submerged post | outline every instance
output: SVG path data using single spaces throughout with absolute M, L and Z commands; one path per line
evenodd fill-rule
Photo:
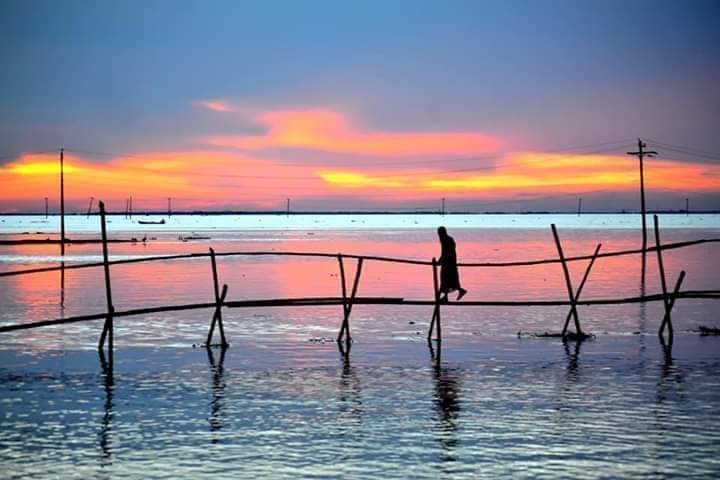
M 341 279 L 341 286 L 343 297 L 343 319 L 337 341 L 341 342 L 344 338 L 347 344 L 351 341 L 351 336 L 349 328 L 349 318 L 352 310 L 359 286 L 364 258 L 362 257 L 358 258 L 356 269 L 351 291 L 349 298 L 347 296 L 346 284 L 343 258 L 341 254 L 338 254 L 339 268 Z
M 571 311 L 574 321 L 577 336 L 582 336 L 582 333 L 577 312 L 575 296 L 573 290 L 570 274 L 567 265 L 555 224 L 551 224 L 552 231 L 562 267 L 571 307 Z
M 222 319 L 222 313 L 221 308 L 227 293 L 227 285 L 223 285 L 222 294 L 220 292 L 214 248 L 209 248 L 213 280 L 214 295 L 216 306 L 212 319 L 206 342 L 206 346 L 210 346 L 215 326 L 217 324 L 221 339 L 221 346 L 224 347 L 228 346 L 225 335 Z
M 575 304 L 571 305 L 571 308 L 567 315 L 562 332 L 562 336 L 565 337 L 571 316 L 576 313 L 576 308 L 577 302 L 583 289 L 588 277 L 592 267 L 596 259 L 601 248 L 601 242 L 596 247 L 596 248 L 590 261 L 586 269 L 583 277 L 574 297 Z
M 340 330 L 337 339 L 338 342 L 342 341 L 344 335 L 347 342 L 350 338 L 348 324 L 348 311 L 347 290 L 344 266 L 343 257 L 341 253 L 338 253 L 337 256 L 342 297 L 343 317 Z
M 110 269 L 108 255 L 108 249 L 105 210 L 104 202 L 100 201 L 99 205 L 101 224 L 102 246 L 106 296 L 107 310 L 107 315 L 97 349 L 102 350 L 104 346 L 107 337 L 108 343 L 108 348 L 109 366 L 112 370 L 113 360 L 113 326 L 114 307 L 112 301 L 112 296 L 110 274 Z
M 674 333 L 672 323 L 671 312 L 685 276 L 685 271 L 681 271 L 672 294 L 668 296 L 666 279 L 661 247 L 658 215 L 653 216 L 657 256 L 660 280 L 663 296 L 663 301 L 665 312 L 661 325 L 658 331 L 658 335 L 662 338 L 666 325 L 671 339 Z
M 440 306 L 440 294 L 438 282 L 437 262 L 436 258 L 432 259 L 433 280 L 434 302 L 434 307 L 430 325 L 427 337 L 428 342 L 431 342 L 433 330 L 436 329 L 438 342 L 441 342 L 441 329 Z

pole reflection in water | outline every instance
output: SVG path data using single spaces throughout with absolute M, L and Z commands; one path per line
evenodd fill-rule
M 661 367 L 661 375 L 657 385 L 656 404 L 660 407 L 665 403 L 668 398 L 673 392 L 674 387 L 677 387 L 677 391 L 679 399 L 683 399 L 682 385 L 683 381 L 683 376 L 680 370 L 674 364 L 674 360 L 672 356 L 673 340 L 671 336 L 668 341 L 662 336 L 658 336 L 663 354 L 663 361 Z M 660 409 L 656 413 L 660 416 L 667 414 Z
M 343 365 L 340 379 L 339 398 L 340 417 L 350 419 L 353 425 L 358 426 L 362 421 L 363 414 L 362 389 L 360 381 L 355 368 L 350 364 L 350 357 L 351 341 L 337 342 L 339 353 L 341 354 Z
M 442 461 L 456 461 L 455 451 L 457 446 L 457 437 L 458 419 L 460 410 L 459 393 L 460 384 L 457 370 L 443 367 L 441 359 L 442 345 L 438 340 L 436 351 L 433 347 L 432 343 L 428 342 L 433 366 L 434 400 L 438 421 L 438 438 L 441 448 L 440 457 Z
M 574 383 L 580 379 L 579 357 L 581 349 L 581 345 L 584 340 L 580 339 L 573 341 L 574 345 L 572 352 L 571 352 L 569 342 L 567 339 L 563 339 L 563 344 L 568 363 L 566 369 L 566 379 L 571 381 Z
M 212 391 L 211 411 L 209 416 L 210 432 L 217 432 L 223 428 L 222 415 L 222 409 L 224 402 L 225 390 L 226 384 L 224 376 L 224 362 L 227 346 L 221 346 L 219 360 L 217 364 L 211 347 L 206 347 L 213 382 Z M 212 443 L 218 443 L 220 439 L 214 436 L 211 440 Z
M 104 413 L 101 428 L 98 434 L 100 447 L 102 454 L 101 467 L 112 465 L 112 444 L 111 439 L 112 421 L 114 414 L 113 408 L 114 378 L 113 370 L 107 361 L 103 350 L 99 348 L 98 353 L 102 371 L 103 385 L 105 393 Z

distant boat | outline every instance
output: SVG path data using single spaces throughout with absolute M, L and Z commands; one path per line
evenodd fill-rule
M 204 236 L 193 234 L 191 235 L 185 236 L 179 235 L 178 239 L 184 242 L 195 240 L 207 240 L 212 239 L 208 236 Z
M 141 224 L 145 225 L 156 224 L 161 225 L 166 223 L 164 218 L 159 221 L 142 220 L 138 220 L 138 223 Z

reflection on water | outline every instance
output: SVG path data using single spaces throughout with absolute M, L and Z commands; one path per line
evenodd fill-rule
M 98 350 L 102 373 L 101 377 L 103 381 L 103 387 L 105 392 L 104 413 L 102 420 L 102 425 L 98 434 L 100 447 L 102 452 L 101 466 L 112 465 L 111 456 L 112 449 L 111 438 L 111 431 L 113 415 L 113 400 L 114 378 L 112 367 L 107 361 L 103 350 Z
M 209 312 L 181 312 L 116 319 L 114 363 L 95 352 L 102 321 L 0 335 L 0 460 L 4 475 L 20 477 L 296 478 L 311 477 L 376 478 L 658 477 L 717 476 L 716 446 L 720 441 L 720 359 L 716 338 L 700 338 L 682 331 L 718 321 L 716 301 L 681 301 L 675 308 L 676 343 L 658 343 L 655 333 L 663 314 L 661 303 L 610 307 L 579 307 L 584 327 L 598 336 L 586 342 L 514 338 L 517 331 L 559 330 L 568 309 L 443 308 L 443 344 L 424 344 L 431 307 L 354 306 L 351 320 L 354 343 L 307 342 L 312 338 L 334 338 L 343 315 L 341 307 L 223 310 L 223 318 L 231 349 L 192 349 L 190 345 L 203 342 Z M 428 259 L 438 254 L 434 230 L 396 230 L 383 231 L 257 232 L 212 233 L 215 250 L 256 249 L 335 251 Z M 56 273 L 0 279 L 0 322 L 9 323 L 105 311 L 102 270 L 67 270 L 63 293 Z M 232 299 L 339 294 L 336 259 L 221 258 L 218 265 L 220 281 L 229 285 Z M 118 310 L 172 303 L 210 302 L 214 300 L 208 259 L 112 267 L 114 302 Z M 563 279 L 558 264 L 528 268 L 460 270 L 471 299 L 565 299 Z M 548 231 L 515 229 L 465 229 L 454 232 L 462 261 L 489 261 L 552 257 L 556 254 Z M 640 270 L 640 294 L 659 291 L 654 258 L 625 257 L 597 260 L 582 298 L 612 297 L 637 291 Z M 428 298 L 432 291 L 428 269 L 367 261 L 358 294 Z M 670 277 L 683 268 L 688 271 L 687 289 L 717 289 L 720 273 L 712 263 L 715 245 L 666 252 L 666 268 Z M 599 239 L 610 250 L 636 247 L 634 230 L 570 231 L 562 236 L 567 255 L 585 254 Z M 197 252 L 199 246 L 164 237 L 146 246 L 113 245 L 111 255 L 125 256 Z M 22 268 L 10 255 L 39 267 L 48 253 L 44 247 L 28 246 L 0 252 L 0 263 Z M 678 229 L 665 235 L 669 242 L 718 234 Z M 71 256 L 86 258 L 100 253 L 96 245 L 69 246 Z M 582 277 L 583 264 L 570 268 L 574 280 Z
M 432 342 L 428 342 L 433 359 L 434 401 L 438 419 L 437 437 L 441 446 L 440 457 L 442 461 L 456 461 L 455 449 L 457 442 L 457 432 L 460 408 L 459 369 L 444 367 L 441 360 L 441 342 L 438 343 L 437 354 L 433 352 Z
M 714 459 L 720 428 L 716 410 L 720 397 L 720 358 L 697 337 L 677 339 L 672 351 L 648 342 L 649 362 L 623 353 L 637 350 L 638 337 L 607 337 L 581 343 L 535 340 L 499 340 L 458 344 L 446 341 L 429 356 L 423 341 L 396 345 L 353 343 L 351 355 L 332 344 L 307 346 L 299 353 L 296 345 L 236 343 L 230 349 L 128 349 L 116 357 L 114 372 L 109 371 L 95 352 L 51 353 L 30 357 L 0 351 L 0 459 L 6 476 L 45 478 L 62 477 L 146 477 L 295 478 L 307 477 L 384 478 L 570 477 L 575 478 L 712 476 L 718 472 Z M 301 352 L 305 362 L 301 367 L 295 360 Z
M 211 347 L 206 347 L 209 365 L 212 376 L 212 400 L 210 404 L 211 408 L 209 419 L 210 428 L 211 432 L 215 432 L 221 430 L 223 426 L 222 410 L 224 399 L 225 388 L 224 369 L 224 362 L 227 346 L 221 346 L 219 358 L 217 364 Z M 212 437 L 212 443 L 218 443 L 220 440 L 216 437 Z

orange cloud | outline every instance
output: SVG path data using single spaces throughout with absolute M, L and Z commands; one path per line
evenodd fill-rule
M 255 118 L 256 123 L 267 127 L 267 132 L 262 135 L 248 135 L 220 136 L 206 139 L 211 145 L 249 150 L 255 150 L 271 148 L 297 148 L 337 153 L 382 156 L 435 155 L 462 155 L 495 152 L 502 146 L 498 138 L 474 132 L 419 132 L 405 133 L 366 131 L 356 129 L 345 115 L 334 111 L 319 109 L 304 110 L 264 112 Z
M 504 200 L 520 199 L 535 194 L 571 194 L 587 191 L 636 192 L 639 178 L 636 159 L 627 156 L 558 154 L 527 152 L 506 155 L 493 166 L 481 165 L 474 171 L 464 168 L 460 171 L 407 165 L 382 167 L 377 164 L 349 169 L 331 165 L 292 165 L 269 158 L 258 158 L 238 152 L 200 150 L 192 151 L 138 153 L 131 157 L 119 157 L 104 163 L 94 163 L 67 150 L 65 157 L 65 198 L 79 209 L 84 208 L 90 196 L 105 200 L 110 210 L 123 210 L 126 197 L 132 196 L 137 210 L 166 208 L 166 197 L 172 197 L 174 209 L 249 208 L 284 209 L 285 199 L 291 196 L 295 205 L 302 205 L 303 200 L 323 198 L 326 208 L 336 208 L 334 200 L 372 201 L 379 198 L 386 204 L 439 197 Z M 5 210 L 19 209 L 18 205 L 39 205 L 45 196 L 56 198 L 59 185 L 59 158 L 55 155 L 25 155 L 0 169 L 0 205 Z M 646 164 L 646 186 L 651 191 L 720 192 L 720 165 L 680 162 L 654 159 Z
M 387 171 L 372 173 L 355 170 L 318 171 L 325 182 L 334 187 L 340 188 L 377 187 L 404 189 L 420 196 L 439 191 L 471 197 L 494 195 L 511 195 L 533 191 L 571 193 L 584 190 L 590 187 L 618 191 L 636 190 L 639 181 L 636 161 L 624 156 L 522 153 L 508 155 L 495 169 L 457 174 L 452 172 L 420 170 L 406 170 L 400 174 Z M 705 164 L 668 161 L 656 161 L 646 166 L 646 186 L 652 189 L 669 190 L 720 191 L 720 166 Z

